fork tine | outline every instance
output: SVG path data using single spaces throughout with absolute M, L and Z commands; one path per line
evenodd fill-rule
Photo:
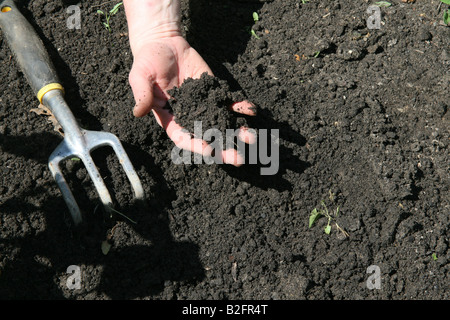
M 80 158 L 84 165 L 106 210 L 109 211 L 113 208 L 113 202 L 109 192 L 95 164 L 90 152 L 103 146 L 108 146 L 112 147 L 120 162 L 132 186 L 136 198 L 142 201 L 145 197 L 143 187 L 135 170 L 119 139 L 111 133 L 105 132 L 82 130 L 84 147 L 80 149 L 77 143 L 73 144 L 73 141 L 66 139 L 54 150 L 49 159 L 49 168 L 59 188 L 73 218 L 75 226 L 82 222 L 82 217 L 80 209 L 67 182 L 64 177 L 60 168 L 60 163 L 67 158 L 74 156 Z
M 112 199 L 108 190 L 92 158 L 87 151 L 81 158 L 90 177 L 97 191 L 102 202 L 106 209 L 110 209 L 112 206 Z
M 139 200 L 144 200 L 145 196 L 143 188 L 139 178 L 131 162 L 118 137 L 113 134 L 108 132 L 90 131 L 85 131 L 86 139 L 88 145 L 88 149 L 93 150 L 102 146 L 108 145 L 112 147 L 118 158 L 131 184 L 134 194 L 135 198 Z
M 69 157 L 73 155 L 65 140 L 54 150 L 54 151 L 50 156 L 48 165 L 51 172 L 57 184 L 68 207 L 75 225 L 77 225 L 82 222 L 82 217 L 81 212 L 77 203 L 73 195 L 67 182 L 64 177 L 60 168 L 60 162 Z

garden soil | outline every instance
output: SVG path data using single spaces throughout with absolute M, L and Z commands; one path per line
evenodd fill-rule
M 208 63 L 216 77 L 191 80 L 173 92 L 183 98 L 173 104 L 173 110 L 181 123 L 215 117 L 211 125 L 237 126 L 239 117 L 251 128 L 278 136 L 269 152 L 279 156 L 276 174 L 261 175 L 267 164 L 262 161 L 237 167 L 207 163 L 175 164 L 171 156 L 175 146 L 153 117 L 133 118 L 134 99 L 127 79 L 133 61 L 123 6 L 110 20 L 111 32 L 106 29 L 97 10 L 109 11 L 115 3 L 100 0 L 79 2 L 82 29 L 69 29 L 66 22 L 73 14 L 62 1 L 19 1 L 20 8 L 42 38 L 66 90 L 66 99 L 83 128 L 113 132 L 120 138 L 143 183 L 147 198 L 145 207 L 134 202 L 132 191 L 116 157 L 108 148 L 97 149 L 93 155 L 116 204 L 117 214 L 105 214 L 82 162 L 73 157 L 61 165 L 83 211 L 83 226 L 76 228 L 47 166 L 49 155 L 63 139 L 47 116 L 34 111 L 39 106 L 2 35 L 0 39 L 0 293 L 1 299 L 152 299 L 156 300 L 277 299 L 283 300 L 408 299 L 449 300 L 449 257 L 449 145 L 450 29 L 441 22 L 447 6 L 436 0 L 391 1 L 391 7 L 380 7 L 380 28 L 373 28 L 369 1 L 335 0 L 216 1 L 204 0 L 181 1 L 183 34 Z M 232 97 L 242 97 L 256 104 L 257 117 L 240 117 L 225 112 Z M 310 216 L 315 207 L 320 212 L 329 211 L 310 224 Z M 79 270 L 80 282 L 73 282 L 72 268 Z M 198 119 L 189 115 L 200 110 Z

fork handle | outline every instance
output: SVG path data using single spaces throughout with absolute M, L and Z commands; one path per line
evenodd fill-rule
M 0 26 L 14 55 L 20 66 L 20 67 L 33 91 L 41 103 L 44 96 L 47 92 L 54 90 L 65 91 L 60 83 L 54 66 L 46 50 L 42 41 L 32 26 L 18 9 L 13 0 L 5 0 L 0 2 Z

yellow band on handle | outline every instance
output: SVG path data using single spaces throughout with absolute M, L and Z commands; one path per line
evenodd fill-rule
M 64 89 L 62 85 L 58 83 L 53 83 L 49 84 L 40 89 L 38 93 L 37 92 L 37 97 L 40 103 L 42 104 L 42 100 L 45 94 L 53 90 L 61 90 L 64 94 Z

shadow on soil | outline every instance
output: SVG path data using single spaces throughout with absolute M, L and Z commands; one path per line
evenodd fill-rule
M 203 268 L 198 259 L 198 246 L 187 241 L 175 242 L 168 227 L 168 215 L 164 208 L 176 197 L 165 183 L 162 172 L 149 160 L 150 156 L 136 146 L 123 144 L 135 167 L 144 166 L 158 182 L 158 187 L 154 192 L 154 198 L 163 200 L 153 204 L 132 203 L 118 208 L 137 223 L 128 223 L 122 216 L 109 216 L 102 210 L 99 202 L 90 198 L 83 183 L 89 185 L 91 181 L 84 181 L 77 176 L 76 172 L 68 172 L 66 178 L 70 185 L 84 214 L 84 220 L 81 226 L 73 228 L 70 215 L 61 213 L 67 211 L 64 202 L 60 196 L 49 196 L 38 206 L 27 200 L 38 194 L 49 194 L 48 189 L 55 189 L 56 184 L 48 183 L 22 193 L 0 204 L 0 211 L 6 215 L 16 215 L 22 212 L 32 212 L 38 210 L 44 212 L 46 228 L 44 233 L 20 238 L 8 239 L 2 243 L 20 247 L 20 252 L 13 263 L 8 265 L 3 271 L 0 280 L 0 296 L 9 299 L 24 299 L 42 297 L 63 298 L 63 294 L 55 284 L 54 274 L 64 274 L 68 266 L 75 265 L 81 267 L 81 273 L 83 277 L 83 268 L 92 265 L 103 265 L 101 279 L 96 291 L 101 292 L 114 299 L 127 299 L 160 293 L 166 281 L 199 281 L 204 277 Z M 31 152 L 29 148 L 20 148 L 30 141 L 44 141 L 46 145 L 38 145 L 30 149 L 50 150 L 61 141 L 55 134 L 45 133 L 36 137 L 14 137 L 13 142 L 9 136 L 4 150 L 22 157 L 32 158 L 41 163 L 47 163 L 47 156 Z M 131 246 L 117 249 L 114 253 L 106 256 L 101 254 L 101 244 L 107 237 L 108 230 L 114 229 L 119 220 L 123 229 L 127 230 L 135 236 L 144 238 L 152 244 Z M 96 155 L 96 162 L 103 178 L 110 170 L 103 162 L 98 160 L 107 153 Z M 43 266 L 39 257 L 45 257 L 50 262 L 48 266 Z M 4 143 L 6 138 L 0 135 L 0 143 Z M 26 289 L 20 286 L 25 283 L 29 284 Z M 110 174 L 117 175 L 116 168 Z M 26 226 L 33 223 L 28 220 Z M 27 270 L 21 270 L 25 265 Z
M 185 37 L 192 47 L 196 49 L 205 60 L 211 68 L 215 76 L 227 81 L 232 90 L 241 90 L 240 86 L 225 66 L 224 63 L 230 62 L 231 63 L 236 62 L 239 55 L 243 53 L 251 36 L 251 27 L 254 22 L 252 14 L 262 7 L 262 3 L 234 1 L 227 0 L 214 2 L 213 6 L 209 0 L 189 0 L 189 13 L 190 11 L 188 30 Z M 223 22 L 226 16 L 226 23 Z M 218 37 L 222 41 L 217 41 Z
M 224 1 L 218 2 L 212 7 L 209 0 L 190 0 L 189 4 L 190 22 L 186 36 L 189 43 L 196 49 L 209 65 L 216 76 L 227 81 L 230 86 L 231 90 L 242 91 L 241 87 L 225 66 L 226 63 L 235 63 L 240 54 L 244 53 L 248 42 L 252 36 L 250 31 L 254 22 L 252 14 L 261 8 L 264 3 L 255 1 Z M 268 176 L 261 175 L 261 169 L 268 166 L 259 163 L 255 165 L 245 165 L 239 168 L 231 166 L 222 166 L 227 174 L 239 180 L 244 181 L 263 189 L 273 188 L 279 191 L 292 190 L 292 184 L 282 177 L 287 169 L 301 174 L 310 164 L 300 160 L 285 146 L 279 145 L 280 158 L 278 170 L 276 174 Z M 256 117 L 248 117 L 247 122 L 250 128 L 272 130 L 279 130 L 280 138 L 287 140 L 299 146 L 304 146 L 307 140 L 289 127 L 288 123 L 279 123 L 273 120 L 273 117 L 269 110 L 261 109 Z M 225 17 L 228 19 L 223 23 Z M 221 57 L 220 61 L 217 57 Z
M 115 249 L 114 254 L 101 255 L 100 246 L 107 233 L 121 217 L 108 217 L 86 196 L 80 200 L 88 213 L 81 228 L 68 227 L 71 223 L 70 216 L 61 217 L 67 210 L 62 197 L 49 195 L 48 189 L 55 189 L 55 184 L 50 182 L 16 196 L 0 204 L 0 210 L 7 215 L 16 215 L 22 212 L 44 211 L 45 232 L 6 240 L 11 245 L 21 248 L 13 263 L 6 266 L 0 279 L 0 297 L 11 299 L 44 297 L 49 298 L 64 298 L 76 293 L 65 293 L 60 290 L 66 286 L 56 283 L 55 274 L 64 275 L 68 266 L 75 265 L 85 268 L 94 265 L 102 265 L 103 269 L 94 293 L 102 293 L 113 299 L 127 299 L 157 294 L 167 286 L 167 281 L 178 281 L 197 282 L 204 278 L 204 269 L 198 258 L 199 246 L 187 241 L 174 241 L 169 226 L 167 208 L 176 197 L 175 192 L 167 186 L 162 171 L 151 161 L 151 157 L 138 146 L 123 144 L 136 168 L 144 167 L 158 183 L 153 196 L 159 202 L 145 206 L 134 204 L 120 208 L 121 212 L 132 212 L 137 224 L 125 222 L 122 237 L 143 237 L 151 245 L 138 245 Z M 234 91 L 241 89 L 224 65 L 227 61 L 234 62 L 244 50 L 251 35 L 249 31 L 252 24 L 252 13 L 261 7 L 262 3 L 238 3 L 249 10 L 244 16 L 242 9 L 234 10 L 235 2 L 225 1 L 217 5 L 218 9 L 211 10 L 209 1 L 194 0 L 190 2 L 191 16 L 191 26 L 186 38 L 205 58 L 217 76 L 227 80 Z M 229 175 L 266 189 L 270 187 L 279 190 L 291 190 L 290 183 L 282 178 L 282 174 L 288 169 L 302 172 L 310 165 L 300 161 L 285 147 L 281 145 L 280 150 L 283 160 L 277 174 L 268 179 L 259 174 L 260 166 L 254 166 L 243 176 L 243 168 L 223 167 Z M 0 141 L 5 151 L 20 156 L 33 159 L 42 164 L 46 164 L 49 155 L 61 140 L 56 134 L 44 133 L 37 137 L 22 136 L 18 137 L 0 136 Z M 263 129 L 280 129 L 282 139 L 288 125 L 273 122 L 269 111 L 262 110 L 257 121 L 248 124 L 258 129 L 258 122 Z M 95 130 L 101 128 L 100 123 L 82 108 L 83 102 L 75 89 L 68 93 L 70 99 L 77 102 L 76 111 L 89 123 L 88 127 Z M 52 58 L 65 75 L 70 75 L 70 71 L 55 49 L 37 28 L 46 45 Z M 37 193 L 48 193 L 47 198 L 38 206 L 27 200 Z M 303 146 L 306 139 L 291 131 L 287 136 L 293 137 L 293 142 Z M 212 37 L 224 37 L 222 47 L 209 47 Z M 228 24 L 215 23 L 221 16 L 232 17 Z M 78 89 L 73 77 L 65 77 L 68 86 Z M 77 183 L 79 179 L 75 173 L 69 173 L 68 180 L 73 179 Z M 33 147 L 22 148 L 30 141 L 35 141 Z M 223 56 L 226 61 L 217 61 L 215 56 Z M 47 264 L 42 262 L 40 257 L 46 257 Z M 127 234 L 127 230 L 132 230 L 135 235 Z

